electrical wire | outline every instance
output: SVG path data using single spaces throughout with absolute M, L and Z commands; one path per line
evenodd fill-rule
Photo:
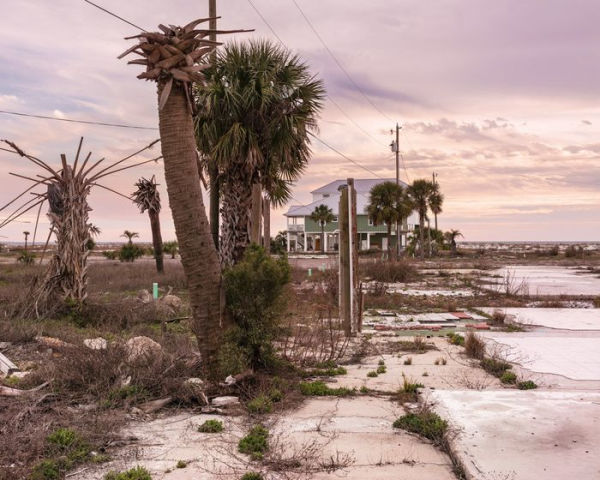
M 149 127 L 137 126 L 125 124 L 119 124 L 103 122 L 70 119 L 64 118 L 60 118 L 36 114 L 31 114 L 19 112 L 0 110 L 0 114 L 12 115 L 17 116 L 34 118 L 73 123 L 113 127 L 143 130 L 159 130 L 155 127 Z
M 112 16 L 122 21 L 127 24 L 136 28 L 144 32 L 146 32 L 146 30 L 131 22 L 116 14 L 97 4 L 89 0 L 82 0 L 85 2 Z

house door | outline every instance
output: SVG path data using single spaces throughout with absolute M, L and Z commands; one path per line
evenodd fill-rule
M 318 236 L 315 240 L 315 251 L 320 251 L 321 249 L 321 238 L 319 237 Z
M 388 239 L 387 237 L 383 237 L 382 240 L 382 249 L 383 251 L 387 251 L 388 245 Z

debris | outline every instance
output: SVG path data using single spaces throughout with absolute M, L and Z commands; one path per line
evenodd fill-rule
M 201 379 L 192 377 L 184 381 L 183 386 L 188 389 L 192 396 L 199 400 L 206 405 L 209 405 L 209 402 L 204 391 L 205 382 Z
M 12 374 L 13 372 L 17 372 L 19 369 L 14 363 L 1 353 L 0 354 L 0 371 L 5 374 L 8 375 Z
M 239 399 L 238 397 L 234 396 L 220 396 L 222 397 L 217 397 L 213 398 L 211 402 L 211 406 L 216 407 L 223 407 L 236 406 L 240 404 Z
M 47 386 L 51 382 L 46 382 L 30 390 L 22 390 L 8 387 L 0 385 L 0 396 L 19 396 L 28 394 L 36 392 L 42 389 Z
M 171 294 L 164 295 L 159 301 L 164 305 L 168 307 L 169 307 L 175 311 L 179 310 L 181 308 L 182 302 L 180 298 L 176 296 Z
M 57 338 L 51 337 L 40 336 L 36 336 L 35 339 L 38 343 L 48 348 L 60 350 L 60 349 L 73 348 L 74 345 L 63 341 Z
M 13 377 L 21 379 L 25 377 L 31 373 L 32 372 L 26 371 L 15 371 L 11 373 L 10 372 L 10 377 Z
M 83 340 L 83 344 L 87 347 L 93 350 L 105 350 L 107 347 L 107 340 L 101 337 L 96 337 L 98 338 L 89 339 L 85 339 Z
M 153 300 L 152 296 L 148 290 L 144 289 L 143 289 L 138 292 L 137 298 L 143 303 L 149 303 L 153 301 Z
M 147 359 L 161 355 L 162 351 L 162 346 L 149 337 L 141 336 L 130 338 L 126 343 L 128 362 L 134 362 L 143 359 Z
M 0 350 L 3 350 L 10 347 L 13 344 L 10 342 L 6 342 L 2 341 L 4 342 L 0 342 Z
M 155 400 L 147 402 L 143 404 L 139 405 L 139 409 L 143 411 L 143 412 L 147 414 L 152 413 L 162 408 L 171 402 L 174 399 L 171 397 L 167 397 Z

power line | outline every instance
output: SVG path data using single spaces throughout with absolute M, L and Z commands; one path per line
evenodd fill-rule
M 85 2 L 112 16 L 124 22 L 129 25 L 134 27 L 144 32 L 146 32 L 146 30 L 116 14 L 97 4 L 89 0 L 82 0 Z
M 58 121 L 91 125 L 95 125 L 112 127 L 133 129 L 146 130 L 159 130 L 155 127 L 149 127 L 137 126 L 125 124 L 118 124 L 102 122 L 79 120 L 53 117 L 35 114 L 31 114 L 20 112 L 8 111 L 0 110 L 0 114 L 4 114 L 17 116 L 34 118 Z
M 380 179 L 384 179 L 373 171 L 347 156 L 320 138 L 313 134 L 314 133 L 309 132 L 309 135 L 316 139 L 324 145 L 336 153 L 350 162 L 370 173 L 374 175 Z
M 377 112 L 390 121 L 394 121 L 390 117 L 381 110 L 366 94 L 361 87 L 357 84 L 331 50 L 316 29 L 310 20 L 306 15 L 299 5 L 296 0 L 292 0 L 292 1 L 316 36 L 332 58 L 349 80 L 367 101 Z
M 285 44 L 277 34 L 273 28 L 262 14 L 254 4 L 252 0 L 248 0 L 248 2 L 254 10 L 270 30 L 280 43 L 284 46 L 285 46 Z

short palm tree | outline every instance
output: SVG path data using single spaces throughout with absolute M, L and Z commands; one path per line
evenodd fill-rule
M 457 246 L 456 239 L 459 237 L 463 237 L 463 235 L 459 230 L 453 229 L 452 230 L 445 232 L 444 236 L 450 245 L 452 254 L 456 256 L 457 250 Z
M 170 254 L 173 260 L 178 252 L 178 245 L 177 241 L 168 241 L 163 244 L 163 251 L 168 254 Z
M 128 240 L 128 244 L 131 245 L 132 243 L 132 239 L 135 238 L 139 238 L 139 234 L 136 232 L 132 232 L 128 230 L 125 230 L 121 237 L 129 239 Z
M 29 231 L 25 231 L 23 232 L 25 239 L 25 251 L 27 251 L 28 247 L 28 237 L 30 234 L 30 232 Z
M 138 180 L 135 185 L 137 189 L 132 195 L 133 202 L 136 204 L 142 213 L 147 211 L 149 216 L 151 226 L 154 254 L 156 264 L 157 272 L 164 273 L 162 239 L 159 215 L 161 208 L 160 197 L 154 175 L 151 179 L 142 178 Z
M 325 251 L 324 238 L 324 230 L 325 226 L 328 222 L 332 222 L 335 218 L 333 214 L 332 210 L 322 203 L 321 205 L 317 206 L 311 214 L 310 219 L 317 223 L 321 229 L 321 251 L 324 252 Z
M 196 118 L 196 136 L 204 167 L 208 171 L 211 162 L 215 162 L 218 168 L 222 199 L 221 210 L 222 223 L 220 249 L 222 263 L 228 265 L 240 261 L 250 241 L 248 227 L 252 201 L 252 192 L 258 184 L 274 204 L 283 203 L 289 199 L 291 184 L 297 180 L 307 165 L 310 153 L 309 133 L 317 128 L 317 115 L 321 107 L 324 91 L 323 83 L 313 77 L 304 63 L 285 49 L 268 41 L 253 41 L 245 43 L 231 43 L 219 52 L 213 67 L 206 69 L 207 85 L 199 87 L 195 93 L 199 112 Z
M 369 198 L 369 203 L 366 208 L 370 220 L 376 225 L 384 224 L 387 225 L 387 243 L 388 255 L 392 252 L 391 245 L 391 228 L 394 223 L 398 223 L 400 229 L 404 220 L 409 216 L 413 209 L 412 204 L 404 189 L 399 185 L 393 182 L 385 181 L 372 187 Z M 397 241 L 400 241 L 400 232 L 397 232 Z
M 425 221 L 427 214 L 429 203 L 429 199 L 436 189 L 433 183 L 424 179 L 416 179 L 407 188 L 407 192 L 411 199 L 415 209 L 419 216 L 419 253 L 421 258 L 424 258 L 425 253 L 424 246 L 424 237 Z

